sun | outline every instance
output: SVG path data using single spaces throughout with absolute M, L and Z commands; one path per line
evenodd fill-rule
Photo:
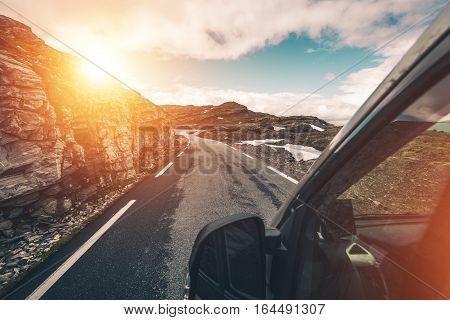
M 81 70 L 83 75 L 88 81 L 93 83 L 96 84 L 102 84 L 106 83 L 110 78 L 111 80 L 111 76 L 103 70 L 97 65 L 96 64 L 89 61 L 83 61 L 82 63 Z
M 92 50 L 84 55 L 85 59 L 82 59 L 80 67 L 80 76 L 82 77 L 89 83 L 97 85 L 104 85 L 113 82 L 115 78 L 111 75 L 122 74 L 124 70 L 120 57 L 111 50 L 107 51 L 101 50 Z

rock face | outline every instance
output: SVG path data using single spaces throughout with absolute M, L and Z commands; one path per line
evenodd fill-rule
M 123 183 L 132 178 L 140 171 L 153 168 L 165 157 L 174 140 L 170 124 L 159 107 L 118 83 L 112 81 L 106 85 L 94 85 L 81 78 L 79 74 L 81 59 L 58 51 L 48 46 L 25 25 L 4 16 L 0 17 L 0 238 L 14 236 L 13 225 L 27 217 L 64 214 L 76 201 L 82 201 L 94 195 L 103 188 Z

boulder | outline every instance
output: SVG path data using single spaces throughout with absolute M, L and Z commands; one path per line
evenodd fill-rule
M 61 191 L 62 193 L 63 189 L 60 184 L 55 184 L 51 186 L 43 191 L 42 190 L 42 195 L 49 196 L 53 196 L 58 195 Z
M 17 218 L 18 217 L 22 215 L 25 211 L 23 207 L 14 207 L 16 208 L 12 208 L 9 212 L 8 218 L 11 219 Z
M 4 236 L 4 237 L 9 238 L 13 238 L 15 234 L 14 230 L 12 229 L 6 229 L 8 230 L 3 230 L 2 232 Z
M 44 214 L 49 215 L 56 215 L 58 207 L 58 200 L 55 198 L 51 198 L 51 197 L 39 201 L 39 203 L 37 204 L 42 210 Z
M 98 190 L 96 185 L 92 185 L 87 187 L 86 187 L 79 191 L 76 195 L 76 200 L 79 201 L 84 201 L 90 198 L 96 194 Z
M 6 220 L 2 222 L 0 222 L 0 231 L 4 231 L 12 228 L 13 226 L 13 222 L 10 220 Z
M 68 211 L 72 206 L 72 202 L 71 199 L 67 198 L 65 199 L 63 199 L 62 204 L 62 212 L 64 213 Z

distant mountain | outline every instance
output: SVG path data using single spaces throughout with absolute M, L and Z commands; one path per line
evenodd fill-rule
M 270 114 L 251 111 L 245 106 L 235 102 L 226 102 L 217 106 L 210 105 L 204 106 L 193 106 L 165 105 L 161 106 L 166 112 L 167 116 L 175 126 L 181 129 L 199 129 L 204 131 L 199 136 L 223 141 L 229 143 L 239 142 L 243 140 L 274 139 L 283 139 L 284 142 L 314 147 L 319 150 L 323 150 L 340 128 L 321 119 L 311 116 L 300 116 L 280 117 Z
M 450 132 L 450 121 L 443 121 L 445 122 L 440 122 L 433 125 L 429 130 L 441 131 L 446 132 Z
M 259 123 L 266 127 L 269 124 L 291 125 L 301 123 L 306 123 L 318 126 L 331 128 L 335 126 L 325 121 L 313 116 L 299 116 L 279 117 L 271 114 L 251 111 L 245 106 L 235 102 L 226 102 L 216 106 L 212 105 L 200 106 L 186 105 L 188 106 L 172 105 L 160 105 L 167 112 L 167 116 L 180 125 L 190 125 L 194 127 L 198 127 L 204 125 L 220 125 L 234 123 L 241 121 L 250 121 L 254 123 Z
M 195 127 L 205 125 L 219 125 L 227 123 L 235 123 L 243 120 L 247 121 L 251 119 L 258 119 L 268 115 L 251 111 L 242 105 L 234 102 L 227 102 L 217 106 L 210 105 L 204 106 L 178 106 L 174 105 L 166 106 L 161 106 L 166 110 L 168 114 L 173 116 L 172 119 L 176 124 L 185 125 L 190 125 Z

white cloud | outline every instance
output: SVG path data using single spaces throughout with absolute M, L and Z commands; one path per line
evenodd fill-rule
M 365 68 L 352 73 L 351 73 L 341 81 L 338 87 L 342 92 L 341 98 L 344 102 L 355 105 L 361 105 L 370 95 L 395 66 L 401 58 L 413 44 L 423 30 L 423 29 L 418 29 L 406 34 L 379 52 L 381 53 L 377 60 L 381 61 L 377 66 L 370 68 Z
M 233 59 L 262 47 L 277 44 L 293 32 L 299 35 L 305 33 L 317 39 L 325 38 L 336 46 L 344 45 L 373 48 L 385 41 L 403 27 L 428 12 L 434 1 L 412 0 L 362 0 L 358 1 L 344 0 L 337 1 L 279 0 L 268 1 L 178 0 L 153 1 L 139 0 L 120 1 L 106 0 L 82 0 L 64 1 L 40 0 L 37 6 L 35 0 L 5 1 L 37 23 L 49 30 L 62 40 L 83 52 L 94 45 L 109 49 L 125 51 L 143 51 L 167 55 L 183 56 L 200 59 Z M 390 25 L 385 21 L 388 15 L 401 18 L 396 25 Z M 35 31 L 49 40 L 49 36 L 36 29 Z M 0 6 L 0 12 L 12 13 Z M 330 34 L 339 36 L 335 39 L 329 39 Z
M 35 0 L 17 0 L 7 2 L 38 24 L 49 30 L 56 36 L 81 52 L 89 54 L 92 49 L 96 49 L 97 53 L 112 52 L 118 56 L 126 57 L 129 53 L 148 52 L 166 59 L 174 56 L 198 59 L 235 59 L 252 51 L 271 45 L 276 45 L 292 33 L 309 35 L 323 45 L 335 47 L 352 46 L 373 49 L 384 43 L 400 30 L 430 12 L 430 8 L 446 1 L 436 0 L 362 0 L 358 1 L 344 0 L 335 1 L 285 0 L 262 1 L 212 0 L 171 0 L 157 1 L 135 0 L 124 1 L 102 0 L 93 1 L 83 0 L 64 1 L 40 0 L 37 6 Z M 415 40 L 422 29 L 417 29 L 399 39 L 379 53 L 376 67 L 359 70 L 337 81 L 341 94 L 329 97 L 316 94 L 297 107 L 290 110 L 289 114 L 310 114 L 339 124 L 348 119 L 383 79 Z M 144 95 L 157 103 L 200 104 L 216 104 L 234 99 L 254 110 L 277 114 L 301 99 L 307 93 L 295 92 L 264 93 L 218 88 L 210 88 L 179 85 L 173 88 L 146 88 L 138 84 Z M 33 29 L 37 34 L 53 45 L 62 47 L 39 29 Z M 22 18 L 0 6 L 0 12 L 18 20 Z M 395 23 L 387 23 L 387 17 L 394 17 Z M 331 79 L 334 74 L 325 74 L 325 80 Z M 305 52 L 312 53 L 318 49 L 309 48 Z

